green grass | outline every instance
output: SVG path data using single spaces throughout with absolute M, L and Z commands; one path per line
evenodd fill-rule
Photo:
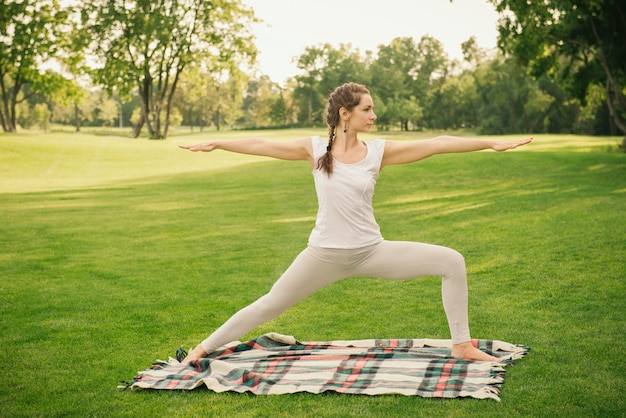
M 607 151 L 618 139 L 542 135 L 528 148 L 500 154 L 490 152 L 438 156 L 413 165 L 385 168 L 378 185 L 374 208 L 386 238 L 424 241 L 450 246 L 464 253 L 468 266 L 473 337 L 498 339 L 531 346 L 531 354 L 508 369 L 501 403 L 468 399 L 436 400 L 398 396 L 309 395 L 263 396 L 212 393 L 204 389 L 187 392 L 123 392 L 115 386 L 182 345 L 194 345 L 241 307 L 262 295 L 305 245 L 317 207 L 308 165 L 225 153 L 195 154 L 177 149 L 176 144 L 201 141 L 219 134 L 213 132 L 153 141 L 66 133 L 0 136 L 0 206 L 3 212 L 0 227 L 0 353 L 5 370 L 0 392 L 1 416 L 335 416 L 451 416 L 525 417 L 534 416 L 624 416 L 626 329 L 625 253 L 626 155 Z M 273 330 L 305 340 L 377 338 L 448 338 L 437 277 L 401 282 L 353 278 L 324 289 L 248 335 L 253 337 Z M 309 131 L 224 132 L 230 138 L 258 135 L 284 139 L 309 135 Z

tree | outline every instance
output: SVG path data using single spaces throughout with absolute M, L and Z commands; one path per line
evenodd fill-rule
M 54 103 L 53 119 L 57 118 L 63 122 L 73 122 L 77 133 L 80 131 L 81 123 L 83 116 L 83 112 L 81 112 L 81 104 L 85 99 L 87 95 L 85 88 L 79 85 L 75 77 L 70 78 L 58 77 L 58 81 L 57 86 L 48 93 L 51 99 Z M 69 109 L 70 105 L 72 116 L 69 115 Z
M 208 94 L 207 96 L 210 100 L 210 104 L 207 108 L 212 122 L 218 131 L 225 125 L 231 128 L 235 125 L 236 121 L 240 119 L 243 114 L 242 106 L 243 104 L 243 93 L 247 80 L 246 75 L 234 69 L 232 71 L 226 72 L 217 76 L 211 75 L 212 82 L 208 86 Z
M 269 114 L 270 119 L 272 126 L 287 126 L 290 122 L 288 113 L 287 102 L 284 91 L 278 86 L 279 91 L 278 96 L 273 100 Z
M 539 2 L 529 2 L 525 0 L 490 0 L 496 7 L 501 16 L 499 23 L 499 47 L 504 51 L 513 55 L 524 64 L 529 64 L 535 76 L 544 75 L 558 77 L 567 82 L 570 89 L 584 105 L 591 86 L 598 84 L 604 86 L 606 103 L 610 113 L 611 123 L 625 135 L 623 143 L 626 150 L 626 100 L 624 96 L 624 89 L 626 85 L 626 49 L 623 44 L 626 37 L 626 8 L 622 0 L 546 0 Z
M 304 73 L 296 76 L 297 85 L 294 93 L 294 97 L 297 101 L 299 106 L 300 112 L 298 116 L 298 120 L 307 124 L 315 124 L 322 120 L 322 112 L 324 108 L 324 101 L 327 95 L 320 91 L 320 86 L 322 79 L 322 74 L 324 70 L 328 65 L 326 54 L 328 50 L 333 49 L 330 44 L 306 47 L 304 53 L 297 58 L 297 67 Z
M 119 118 L 119 110 L 117 102 L 106 94 L 103 94 L 100 101 L 98 105 L 98 118 L 102 125 L 108 127 L 113 127 L 116 119 Z
M 210 99 L 206 96 L 209 94 L 208 89 L 208 83 L 212 82 L 207 74 L 203 72 L 201 66 L 191 62 L 186 71 L 181 76 L 178 87 L 173 97 L 173 104 L 180 109 L 184 117 L 182 122 L 190 125 L 192 132 L 194 126 L 198 125 L 201 131 L 203 130 L 208 121 L 207 112 L 208 108 L 207 103 Z
M 138 136 L 144 124 L 148 127 L 150 138 L 159 139 L 167 137 L 173 98 L 181 74 L 191 62 L 200 62 L 209 72 L 216 68 L 230 65 L 234 67 L 254 59 L 256 53 L 248 25 L 255 20 L 252 10 L 245 8 L 239 0 L 126 0 L 118 1 L 98 0 L 84 6 L 83 17 L 84 23 L 92 37 L 92 47 L 102 62 L 96 72 L 97 78 L 111 93 L 115 90 L 124 95 L 135 89 L 139 92 L 142 104 L 140 117 L 133 131 L 133 137 Z
M 44 91 L 49 91 L 50 83 L 61 77 L 53 72 L 45 72 L 40 70 L 40 64 L 45 63 L 57 53 L 67 17 L 67 11 L 60 9 L 59 5 L 57 0 L 26 0 L 20 1 L 0 0 L 0 122 L 5 132 L 15 132 L 17 127 L 16 120 L 16 107 L 20 102 L 28 99 L 28 95 L 22 94 L 24 86 L 29 85 L 29 95 Z
M 43 103 L 38 103 L 40 104 L 35 105 L 33 112 L 33 118 L 34 120 L 44 132 L 47 132 L 50 124 L 50 118 L 51 114 L 47 104 Z
M 473 71 L 477 90 L 477 108 L 479 109 L 480 123 L 479 130 L 484 134 L 499 134 L 524 132 L 531 133 L 543 130 L 543 120 L 550 105 L 554 99 L 540 88 L 539 83 L 528 75 L 525 68 L 519 66 L 512 58 L 498 57 L 480 65 Z
M 478 126 L 476 105 L 477 96 L 477 92 L 473 77 L 470 71 L 465 71 L 460 74 L 455 76 L 447 77 L 438 89 L 433 91 L 434 97 L 429 101 L 430 105 L 428 109 L 429 121 L 430 128 L 435 129 L 448 129 L 471 128 Z
M 416 121 L 423 118 L 421 109 L 425 109 L 424 114 L 426 120 L 431 120 L 428 116 L 433 114 L 430 110 L 431 100 L 434 96 L 432 90 L 440 87 L 447 74 L 446 68 L 448 61 L 440 42 L 429 36 L 424 36 L 417 44 L 413 38 L 401 37 L 393 39 L 389 45 L 379 45 L 378 50 L 378 56 L 371 66 L 371 80 L 381 98 L 390 106 L 389 116 L 402 114 L 408 116 L 408 109 L 420 109 L 419 112 L 409 118 L 405 117 L 400 123 L 402 129 L 408 129 L 408 123 Z
M 441 85 L 447 75 L 448 59 L 442 44 L 434 38 L 429 36 L 423 36 L 417 46 L 417 55 L 415 58 L 414 79 L 412 91 L 417 98 L 426 98 L 429 94 L 433 87 L 437 87 Z M 420 102 L 422 106 L 427 104 L 423 99 Z
M 392 123 L 396 122 L 399 124 L 401 131 L 409 131 L 409 124 L 412 123 L 415 127 L 418 126 L 419 121 L 422 116 L 422 112 L 414 96 L 409 98 L 390 99 L 387 105 L 387 110 L 390 115 L 390 120 Z
M 297 106 L 295 102 L 294 92 L 297 87 L 297 83 L 295 78 L 290 78 L 285 82 L 284 86 L 280 88 L 280 98 L 275 102 L 271 113 L 271 117 L 274 123 L 280 126 L 285 126 L 283 125 L 291 126 L 296 125 L 298 121 L 297 114 Z
M 416 76 L 418 68 L 416 62 L 416 58 L 418 54 L 416 42 L 411 38 L 394 38 L 389 45 L 379 45 L 376 60 L 372 63 L 371 70 L 372 83 L 376 88 L 377 93 L 385 101 L 411 97 L 412 93 L 411 86 Z
M 347 82 L 358 82 L 366 85 L 370 83 L 367 71 L 366 63 L 359 49 L 353 48 L 351 44 L 339 44 L 338 48 L 333 48 L 328 45 L 325 46 L 324 55 L 326 65 L 322 68 L 319 92 L 326 98 L 338 86 Z
M 272 111 L 279 111 L 278 106 L 276 106 L 277 102 L 282 101 L 282 96 L 277 84 L 271 81 L 267 75 L 260 76 L 260 78 L 248 81 L 247 91 L 243 101 L 244 120 L 244 125 L 248 127 L 267 127 L 273 124 L 272 115 Z M 284 114 L 282 119 L 284 120 Z
M 328 96 L 338 85 L 352 81 L 368 84 L 367 66 L 359 50 L 354 48 L 349 44 L 341 44 L 336 48 L 327 43 L 306 48 L 304 53 L 297 60 L 297 66 L 304 74 L 296 76 L 297 86 L 294 93 L 299 105 L 301 112 L 299 116 L 299 121 L 311 124 L 320 123 L 323 119 L 323 112 L 325 108 L 325 101 Z

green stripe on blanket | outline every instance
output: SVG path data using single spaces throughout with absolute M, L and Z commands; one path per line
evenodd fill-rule
M 497 362 L 478 362 L 461 360 L 451 357 L 451 340 L 425 339 L 360 340 L 317 342 L 299 342 L 291 336 L 271 333 L 246 342 L 234 342 L 212 353 L 205 359 L 183 364 L 172 358 L 167 361 L 157 361 L 150 369 L 140 372 L 126 388 L 189 390 L 205 385 L 209 389 L 216 392 L 234 391 L 268 395 L 307 392 L 318 394 L 328 391 L 341 393 L 370 395 L 393 394 L 439 398 L 469 397 L 498 400 L 505 373 L 504 367 L 527 354 L 530 348 L 495 340 L 473 340 L 474 345 L 501 360 Z

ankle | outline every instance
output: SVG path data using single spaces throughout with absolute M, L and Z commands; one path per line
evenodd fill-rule
M 203 348 L 200 344 L 196 346 L 192 351 L 195 355 L 199 357 L 204 358 L 208 356 L 208 354 Z
M 187 363 L 191 361 L 196 360 L 207 357 L 208 353 L 203 349 L 201 345 L 197 345 L 194 349 L 192 349 L 182 361 L 182 363 Z
M 475 349 L 474 345 L 473 345 L 471 340 L 465 342 L 453 344 L 452 347 L 453 351 L 465 351 Z
M 472 341 L 469 341 L 457 344 L 453 344 L 451 355 L 454 357 L 467 360 L 476 361 L 499 361 L 499 359 L 480 350 L 473 345 Z

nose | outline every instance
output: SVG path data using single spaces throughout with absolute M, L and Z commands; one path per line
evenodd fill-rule
M 373 112 L 372 113 L 371 118 L 372 120 L 376 120 L 377 118 L 376 114 Z

